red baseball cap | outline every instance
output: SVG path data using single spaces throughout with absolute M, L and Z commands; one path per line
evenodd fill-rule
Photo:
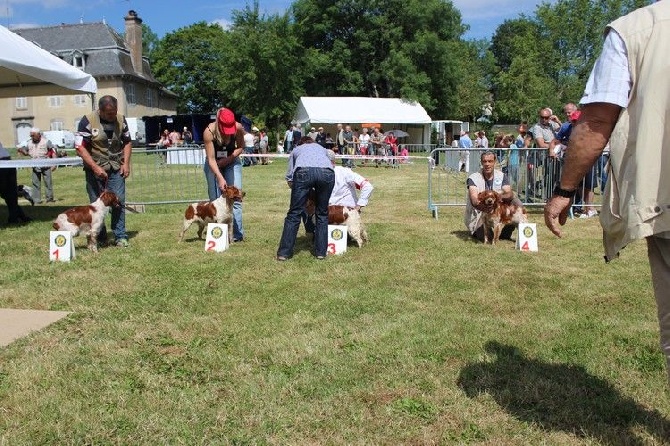
M 219 129 L 222 134 L 231 135 L 235 134 L 237 129 L 236 126 L 236 122 L 234 112 L 227 108 L 220 108 L 217 113 L 217 122 Z

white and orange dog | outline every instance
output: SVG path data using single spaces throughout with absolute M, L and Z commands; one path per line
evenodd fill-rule
M 489 230 L 493 232 L 493 238 L 490 242 L 493 246 L 499 241 L 500 235 L 504 227 L 509 224 L 516 224 L 528 222 L 526 210 L 523 206 L 510 202 L 503 201 L 500 194 L 492 190 L 487 190 L 478 193 L 479 206 L 483 216 L 484 244 L 489 243 Z
M 74 207 L 65 211 L 57 216 L 53 223 L 53 229 L 61 231 L 69 231 L 74 237 L 81 233 L 87 235 L 88 243 L 88 249 L 97 253 L 97 238 L 102 227 L 110 206 L 117 207 L 121 205 L 119 200 L 116 194 L 110 191 L 103 191 L 96 201 L 89 205 Z
M 328 221 L 330 225 L 344 225 L 347 227 L 347 231 L 350 237 L 355 240 L 359 248 L 369 241 L 369 238 L 366 230 L 361 220 L 360 212 L 354 208 L 338 205 L 328 205 Z
M 220 197 L 210 202 L 199 202 L 190 204 L 185 211 L 182 230 L 179 237 L 179 241 L 181 242 L 187 229 L 195 222 L 198 226 L 198 237 L 202 239 L 202 234 L 205 228 L 208 223 L 226 223 L 228 227 L 228 239 L 231 244 L 233 240 L 233 203 L 242 201 L 246 193 L 234 186 L 227 186 L 225 190 Z

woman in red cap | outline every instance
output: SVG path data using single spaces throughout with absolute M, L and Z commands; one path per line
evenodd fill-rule
M 206 159 L 204 168 L 210 201 L 214 200 L 220 196 L 226 185 L 229 183 L 242 190 L 242 165 L 239 156 L 244 151 L 244 130 L 243 125 L 236 121 L 234 112 L 227 108 L 220 108 L 217 113 L 216 120 L 208 125 L 203 134 Z M 242 241 L 244 237 L 242 221 L 242 203 L 236 201 L 233 205 L 233 242 Z

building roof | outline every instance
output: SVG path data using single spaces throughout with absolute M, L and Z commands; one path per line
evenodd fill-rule
M 71 64 L 75 55 L 80 53 L 85 58 L 84 71 L 97 77 L 108 76 L 129 76 L 143 79 L 152 84 L 159 83 L 153 76 L 148 61 L 143 58 L 143 74 L 135 71 L 132 64 L 130 50 L 126 45 L 124 39 L 106 23 L 98 22 L 99 23 L 70 24 L 33 28 L 25 28 L 13 30 L 17 34 L 41 47 Z
M 371 122 L 383 124 L 431 124 L 431 118 L 419 103 L 396 98 L 343 97 L 301 97 L 295 115 L 295 121 L 301 124 L 308 122 L 325 124 L 346 123 L 366 123 Z

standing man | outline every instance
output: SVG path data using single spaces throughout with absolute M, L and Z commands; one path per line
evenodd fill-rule
M 539 166 L 543 166 L 543 175 L 542 198 L 547 198 L 550 193 L 549 188 L 553 188 L 554 182 L 558 181 L 558 173 L 555 169 L 559 163 L 552 154 L 548 154 L 549 150 L 549 146 L 555 137 L 554 128 L 557 118 L 552 114 L 552 110 L 548 108 L 544 108 L 539 111 L 539 120 L 530 130 L 533 136 L 536 148 L 545 150 L 538 150 L 534 152 L 534 156 L 529 164 L 529 169 L 533 169 L 532 176 L 529 171 L 529 185 L 533 188 L 531 192 L 538 193 L 538 185 L 535 181 L 540 181 L 535 175 Z
M 458 141 L 458 146 L 461 150 L 459 152 L 459 172 L 469 172 L 469 166 L 470 150 L 473 146 L 472 141 L 469 136 L 469 131 L 462 132 Z
M 276 257 L 277 261 L 286 261 L 293 256 L 296 239 L 308 196 L 313 189 L 315 196 L 316 226 L 314 240 L 314 256 L 319 260 L 325 259 L 327 254 L 328 236 L 328 202 L 335 183 L 335 177 L 333 165 L 325 148 L 315 143 L 309 138 L 305 138 L 295 149 L 289 157 L 286 178 L 291 193 L 289 209 L 285 218 L 282 234 Z
M 317 135 L 315 139 L 315 142 L 321 145 L 325 148 L 326 146 L 326 134 L 323 127 L 319 127 L 318 130 Z
M 104 190 L 109 190 L 118 196 L 121 206 L 111 208 L 111 224 L 115 239 L 115 245 L 121 247 L 128 247 L 128 237 L 125 225 L 125 181 L 130 176 L 131 137 L 125 117 L 118 113 L 118 103 L 116 97 L 105 95 L 98 100 L 98 110 L 86 115 L 80 120 L 75 141 L 75 146 L 77 153 L 83 160 L 86 182 L 86 189 L 91 202 L 95 201 Z M 103 224 L 98 240 L 101 244 L 106 244 L 107 240 L 106 228 Z
M 660 343 L 668 366 L 670 366 L 670 211 L 670 165 L 667 158 L 670 151 L 670 85 L 667 81 L 666 64 L 657 62 L 667 56 L 667 43 L 670 39 L 670 1 L 659 1 L 652 5 L 638 9 L 608 25 L 602 53 L 595 65 L 587 83 L 581 102 L 583 106 L 580 118 L 572 132 L 567 152 L 562 178 L 551 199 L 545 207 L 545 223 L 556 236 L 561 236 L 560 225 L 565 224 L 570 204 L 579 183 L 601 154 L 606 144 L 610 140 L 610 179 L 607 183 L 600 220 L 603 230 L 603 240 L 606 262 L 616 258 L 620 250 L 633 240 L 646 239 L 660 329 Z
M 42 159 L 55 157 L 54 146 L 51 141 L 43 137 L 39 128 L 34 127 L 30 129 L 30 138 L 24 143 L 22 147 L 18 148 L 17 152 L 25 156 L 29 156 L 33 159 Z M 42 203 L 41 194 L 41 185 L 42 179 L 44 179 L 46 198 L 46 202 L 55 202 L 53 191 L 52 178 L 52 167 L 33 167 L 32 172 L 33 198 L 36 204 Z
M 239 156 L 244 149 L 245 143 L 244 137 L 246 132 L 241 123 L 236 120 L 234 112 L 227 108 L 220 108 L 217 112 L 216 120 L 208 125 L 203 133 L 203 137 L 206 159 L 204 168 L 208 189 L 208 195 L 211 202 L 219 197 L 229 183 L 242 190 L 242 165 Z M 244 234 L 242 218 L 242 202 L 235 201 L 233 205 L 233 242 L 241 242 L 244 238 Z
M 293 148 L 293 125 L 290 125 L 285 132 L 284 139 L 284 151 L 285 153 L 290 154 Z

